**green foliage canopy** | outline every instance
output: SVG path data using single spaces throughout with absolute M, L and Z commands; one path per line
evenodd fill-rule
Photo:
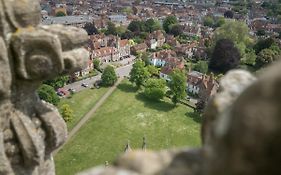
M 37 91 L 38 95 L 40 98 L 41 99 L 54 105 L 57 105 L 58 104 L 60 100 L 56 93 L 56 92 L 52 86 L 46 84 L 42 84 L 44 85 L 41 85 Z
M 180 100 L 185 98 L 186 94 L 185 89 L 186 91 L 186 78 L 185 74 L 181 71 L 180 70 L 176 70 L 170 75 L 171 77 L 171 81 L 169 83 L 169 87 L 171 91 L 172 95 L 172 100 L 174 104 L 177 104 Z
M 150 75 L 146 67 L 145 68 L 145 63 L 143 62 L 144 61 L 138 60 L 133 64 L 133 67 L 130 73 L 130 80 L 133 84 L 134 82 L 139 89 L 145 82 L 149 77 Z
M 117 80 L 117 76 L 113 67 L 111 66 L 107 66 L 104 70 L 102 76 L 101 75 L 102 84 L 105 86 L 113 86 L 116 82 Z
M 147 80 L 144 85 L 145 86 L 144 95 L 148 98 L 157 101 L 161 100 L 165 96 L 166 90 L 166 84 L 165 80 L 161 79 L 157 79 L 151 78 Z

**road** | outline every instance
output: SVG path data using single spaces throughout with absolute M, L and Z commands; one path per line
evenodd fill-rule
M 77 93 L 78 92 L 82 90 L 86 88 L 84 87 L 82 87 L 81 84 L 84 83 L 89 85 L 90 88 L 96 81 L 101 79 L 101 75 L 99 72 L 99 75 L 89 78 L 79 81 L 69 84 L 63 87 L 66 91 L 67 90 L 71 88 L 75 89 Z M 132 68 L 132 64 L 131 64 L 115 69 L 117 76 L 121 77 L 128 76 L 129 76 L 129 74 Z
M 68 136 L 67 140 L 65 141 L 64 145 L 63 145 L 53 153 L 54 155 L 60 151 L 63 147 L 80 129 L 90 118 L 94 116 L 94 114 L 97 110 L 98 108 L 102 106 L 102 105 L 107 99 L 114 91 L 121 82 L 122 82 L 123 78 L 122 76 L 120 79 L 118 79 L 117 83 L 108 90 L 97 102 L 93 108 L 84 116 L 82 118 L 69 133 Z M 126 70 L 124 73 L 125 74 Z

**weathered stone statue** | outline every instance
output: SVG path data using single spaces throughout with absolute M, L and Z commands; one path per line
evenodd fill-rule
M 55 174 L 52 153 L 58 147 L 63 144 L 67 136 L 66 126 L 55 107 L 40 100 L 35 92 L 43 80 L 54 78 L 62 73 L 75 71 L 85 63 L 87 56 L 87 51 L 81 48 L 87 40 L 87 34 L 81 29 L 71 27 L 55 26 L 39 26 L 41 18 L 40 11 L 41 11 L 38 0 L 0 0 L 0 175 L 51 175 Z

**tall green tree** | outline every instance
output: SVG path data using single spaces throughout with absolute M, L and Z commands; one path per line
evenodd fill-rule
M 144 32 L 145 32 L 145 23 L 142 21 L 135 20 L 131 22 L 128 26 L 128 30 L 131 30 L 129 31 L 137 33 Z
M 105 86 L 112 86 L 116 83 L 117 79 L 117 76 L 113 67 L 111 66 L 107 66 L 104 70 L 101 77 L 102 83 Z
M 255 47 L 253 47 L 256 53 L 257 54 L 264 49 L 270 48 L 271 46 L 275 44 L 275 42 L 273 38 L 268 38 L 266 39 L 262 39 L 258 40 L 258 42 L 253 46 Z
M 40 99 L 50 103 L 56 106 L 59 102 L 60 100 L 56 93 L 56 92 L 52 86 L 46 84 L 42 84 L 44 85 L 41 85 L 37 91 L 38 95 Z
M 84 27 L 83 28 L 87 31 L 88 35 L 98 34 L 99 32 L 94 23 L 94 22 L 90 23 L 86 23 Z
M 151 78 L 147 80 L 144 85 L 145 86 L 144 95 L 148 98 L 155 101 L 158 101 L 164 98 L 166 91 L 166 84 L 165 80 L 161 79 L 157 79 Z
M 100 60 L 96 58 L 94 59 L 93 60 L 94 69 L 99 70 L 100 70 Z
M 210 16 L 206 16 L 203 20 L 203 22 L 204 26 L 213 27 L 215 23 L 214 19 Z
M 232 41 L 235 45 L 236 48 L 238 48 L 240 53 L 242 57 L 245 55 L 246 48 L 253 43 L 252 39 L 250 37 L 249 33 L 249 29 L 245 22 L 235 21 L 230 20 L 232 21 L 227 20 L 221 27 L 217 28 L 217 29 L 214 34 L 214 41 L 213 46 L 215 45 L 218 40 L 224 39 L 228 39 Z
M 236 68 L 240 63 L 241 56 L 239 51 L 235 46 L 233 42 L 229 39 L 222 39 L 217 41 L 216 45 L 209 63 L 209 69 L 214 72 L 222 73 L 226 73 L 228 70 Z
M 206 74 L 208 71 L 208 65 L 207 61 L 199 61 L 194 65 L 193 69 L 204 74 Z
M 152 65 L 148 65 L 147 67 L 148 71 L 149 72 L 151 76 L 159 76 L 159 69 L 156 67 Z
M 149 77 L 150 75 L 146 67 L 145 68 L 145 63 L 143 62 L 144 61 L 138 60 L 133 64 L 133 67 L 130 73 L 130 80 L 133 84 L 134 82 L 139 89 L 145 82 Z
M 176 70 L 170 75 L 171 77 L 171 81 L 169 83 L 169 87 L 171 91 L 172 95 L 172 102 L 176 105 L 178 102 L 186 97 L 186 91 L 185 93 L 186 87 L 186 78 L 185 74 L 181 71 L 180 70 Z
M 177 25 L 178 24 L 178 20 L 177 20 L 176 16 L 168 16 L 164 19 L 163 24 L 163 29 L 167 32 L 165 33 L 170 33 L 171 29 L 173 25 Z
M 173 25 L 172 26 L 170 32 L 172 34 L 175 36 L 178 36 L 182 34 L 183 32 L 183 27 L 181 25 L 177 24 Z
M 150 33 L 157 30 L 161 30 L 161 25 L 159 21 L 157 20 L 155 20 L 151 18 L 146 21 L 145 22 L 146 31 Z
M 114 23 L 110 22 L 108 22 L 107 30 L 105 32 L 106 35 L 111 35 L 109 34 L 113 35 L 117 35 L 117 29 Z
M 60 111 L 61 115 L 65 121 L 66 122 L 71 122 L 73 120 L 74 116 L 73 110 L 71 108 L 68 104 L 64 104 L 60 107 Z
M 275 56 L 276 56 L 274 52 L 270 49 L 263 49 L 257 56 L 256 62 L 256 66 L 259 67 L 263 67 L 272 63 L 273 63 L 274 59 L 275 61 Z

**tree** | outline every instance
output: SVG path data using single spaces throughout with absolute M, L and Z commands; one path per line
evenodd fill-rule
M 169 50 L 173 48 L 168 44 L 168 43 L 165 43 L 162 45 L 162 49 Z
M 225 73 L 229 70 L 235 68 L 239 65 L 241 57 L 241 56 L 238 49 L 237 49 L 232 41 L 228 39 L 222 39 L 217 41 L 215 48 L 212 55 L 211 59 L 209 63 L 209 69 L 215 72 L 221 73 Z
M 115 84 L 117 80 L 117 76 L 113 67 L 111 66 L 107 66 L 104 70 L 102 76 L 101 75 L 102 84 L 105 86 L 111 86 Z
M 257 30 L 256 35 L 259 36 L 264 36 L 266 33 L 267 32 L 263 29 L 259 29 L 261 30 Z
M 247 49 L 246 54 L 241 60 L 241 61 L 243 64 L 252 65 L 252 66 L 255 65 L 257 56 L 255 53 L 256 52 L 252 49 Z
M 213 27 L 215 23 L 214 19 L 210 16 L 206 16 L 203 21 L 204 26 Z
M 224 17 L 227 18 L 231 18 L 231 20 L 234 16 L 234 15 L 233 11 L 229 10 L 228 10 L 224 13 Z
M 41 85 L 37 91 L 38 95 L 40 98 L 40 99 L 50 103 L 54 105 L 57 105 L 58 104 L 60 100 L 55 91 L 53 87 L 49 85 L 45 84 L 44 84 L 42 85 Z
M 100 60 L 96 58 L 93 60 L 94 69 L 98 70 L 99 72 L 100 70 Z
M 56 13 L 55 16 L 58 17 L 66 16 L 66 14 L 64 12 L 60 11 Z
M 181 25 L 175 24 L 176 25 L 172 25 L 170 32 L 172 34 L 175 36 L 178 36 L 182 34 L 183 32 L 183 27 Z
M 88 35 L 98 34 L 99 32 L 97 28 L 95 26 L 94 22 L 90 23 L 86 23 L 84 27 L 85 30 L 87 31 Z
M 155 20 L 151 18 L 149 19 L 145 22 L 146 33 L 147 32 L 149 32 L 150 33 L 157 30 L 161 30 L 161 25 L 159 21 L 157 20 Z
M 262 39 L 257 42 L 254 46 L 255 47 L 253 47 L 256 53 L 257 54 L 264 49 L 270 48 L 274 43 L 275 45 L 275 43 L 274 39 L 270 38 L 266 38 L 268 39 Z
M 116 35 L 121 36 L 123 36 L 126 32 L 126 28 L 122 26 L 118 26 L 117 28 L 116 26 Z
M 69 80 L 69 76 L 60 76 L 52 80 L 47 80 L 42 83 L 52 86 L 55 90 L 64 86 Z
M 223 39 L 228 39 L 232 41 L 235 45 L 236 48 L 238 48 L 240 53 L 242 57 L 244 56 L 246 47 L 252 43 L 252 39 L 250 37 L 249 33 L 249 29 L 246 23 L 238 21 L 229 21 L 227 20 L 225 24 L 224 24 L 215 31 L 214 36 L 214 45 L 218 40 Z
M 275 56 L 274 52 L 270 49 L 263 49 L 257 56 L 256 62 L 256 66 L 258 67 L 262 67 L 267 65 L 273 62 L 275 57 Z
M 220 27 L 224 25 L 225 23 L 225 18 L 223 17 L 218 17 L 220 18 L 216 19 L 214 26 L 217 28 L 218 27 Z
M 137 21 L 135 20 L 131 22 L 128 26 L 128 30 L 130 30 L 132 32 L 138 33 L 146 31 L 145 30 L 145 25 L 143 21 Z
M 138 88 L 141 88 L 139 87 L 145 83 L 145 82 L 149 77 L 150 76 L 148 71 L 146 67 L 145 68 L 145 63 L 143 61 L 139 60 L 137 60 L 133 65 L 133 67 L 130 73 L 130 80 L 133 84 L 134 82 Z
M 176 17 L 174 16 L 169 16 L 165 18 L 163 22 L 163 29 L 167 32 L 165 33 L 170 33 L 171 27 L 174 25 L 178 24 L 178 21 Z
M 105 33 L 107 35 L 111 35 L 109 34 L 113 35 L 117 35 L 117 30 L 115 24 L 111 22 L 108 22 L 108 24 L 107 29 Z
M 198 61 L 195 65 L 193 69 L 204 74 L 206 74 L 208 71 L 208 65 L 207 61 Z
M 125 7 L 121 10 L 123 14 L 124 12 L 127 16 L 128 15 L 132 14 L 133 11 L 131 7 Z
M 67 122 L 71 122 L 73 120 L 74 116 L 73 111 L 68 104 L 63 104 L 60 108 L 60 112 L 62 116 L 66 123 Z
M 157 79 L 151 78 L 146 81 L 144 87 L 145 85 L 144 95 L 148 98 L 157 101 L 161 100 L 165 96 L 166 90 L 166 84 L 165 80 L 161 79 Z
M 172 95 L 172 102 L 176 105 L 180 100 L 185 98 L 186 94 L 185 89 L 186 91 L 186 78 L 185 74 L 181 71 L 180 70 L 176 70 L 170 75 L 171 77 L 171 81 L 169 83 L 169 87 L 171 91 Z
M 151 76 L 159 76 L 159 69 L 156 67 L 152 65 L 148 65 L 147 68 L 147 69 Z

